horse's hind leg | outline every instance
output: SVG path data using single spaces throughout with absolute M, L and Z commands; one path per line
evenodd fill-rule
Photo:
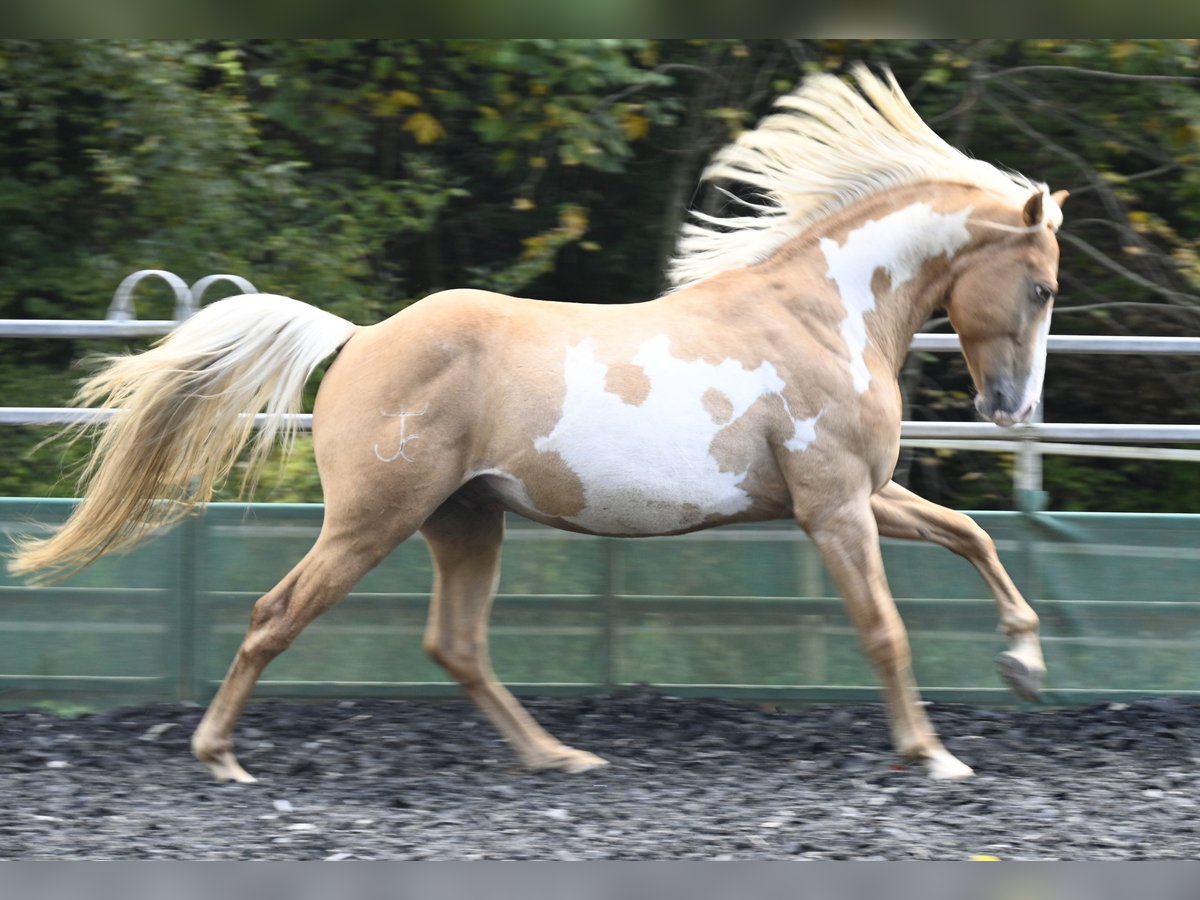
M 997 662 L 1001 675 L 1016 694 L 1025 699 L 1037 699 L 1046 669 L 1038 637 L 1039 617 L 1021 595 L 999 560 L 993 540 L 981 527 L 965 514 L 936 505 L 892 482 L 872 498 L 872 508 L 881 534 L 904 539 L 929 541 L 943 546 L 968 560 L 979 572 L 992 592 L 998 607 L 1001 627 L 1009 640 L 1009 649 L 998 656 Z
M 504 531 L 503 510 L 492 505 L 470 506 L 452 497 L 421 527 L 435 565 L 433 600 L 424 639 L 424 650 L 461 685 L 467 694 L 507 740 L 524 764 L 534 769 L 556 769 L 577 773 L 606 763 L 594 754 L 568 747 L 547 733 L 496 678 L 490 663 L 487 638 L 488 616 L 498 583 L 501 545 Z
M 192 747 L 195 756 L 206 765 L 218 781 L 252 782 L 256 780 L 240 766 L 233 751 L 233 730 L 262 672 L 268 664 L 288 647 L 309 623 L 339 602 L 361 578 L 389 551 L 416 528 L 394 539 L 370 541 L 356 540 L 354 534 L 344 530 L 332 535 L 327 517 L 326 526 L 314 546 L 283 580 L 255 604 L 249 629 L 222 684 L 193 736 Z

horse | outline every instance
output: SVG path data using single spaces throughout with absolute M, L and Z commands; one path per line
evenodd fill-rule
M 290 446 L 304 386 L 319 363 L 335 355 L 318 388 L 312 419 L 314 452 L 327 506 L 316 543 L 281 581 L 254 604 L 247 635 L 192 737 L 192 751 L 218 781 L 253 782 L 234 754 L 234 728 L 263 669 L 401 542 L 420 531 L 433 557 L 435 576 L 423 649 L 454 678 L 530 769 L 582 772 L 606 761 L 551 737 L 497 679 L 489 662 L 487 624 L 497 586 L 506 511 L 570 532 L 621 537 L 673 535 L 730 523 L 790 519 L 807 533 L 831 574 L 882 685 L 895 751 L 936 779 L 963 779 L 974 772 L 944 747 L 919 700 L 906 630 L 887 586 L 879 535 L 932 542 L 969 559 L 993 593 L 1007 646 L 998 658 L 1000 674 L 1020 697 L 1036 698 L 1045 672 L 1036 615 L 1003 569 L 991 538 L 968 516 L 928 502 L 891 480 L 898 457 L 902 404 L 897 375 L 913 335 L 936 309 L 944 309 L 959 336 L 982 416 L 1004 427 L 1027 419 L 1040 398 L 1059 258 L 1057 238 L 1066 193 L 971 157 L 950 146 L 920 119 L 892 75 L 859 65 L 847 80 L 828 73 L 808 77 L 759 124 L 716 153 L 701 179 L 741 185 L 732 214 L 697 214 L 681 231 L 666 293 L 640 303 L 599 305 L 518 298 L 470 288 L 433 293 L 376 325 L 361 326 L 295 299 L 263 293 L 231 297 L 207 305 L 146 353 L 113 357 L 81 386 L 76 402 L 123 410 L 102 425 L 81 482 L 83 500 L 57 533 L 19 545 L 9 568 L 22 575 L 66 576 L 105 554 L 120 551 L 202 507 L 249 442 L 252 474 L 277 441 Z M 266 419 L 255 435 L 254 412 Z

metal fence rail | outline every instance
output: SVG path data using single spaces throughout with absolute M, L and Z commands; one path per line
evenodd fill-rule
M 0 338 L 134 338 L 165 335 L 198 310 L 205 294 L 213 285 L 225 282 L 232 284 L 239 293 L 256 293 L 256 287 L 242 276 L 227 274 L 212 274 L 199 279 L 190 286 L 175 274 L 164 270 L 141 270 L 128 276 L 118 285 L 104 320 L 10 319 L 0 319 Z M 175 296 L 174 318 L 170 320 L 137 320 L 132 296 L 137 286 L 148 279 L 158 279 L 166 282 Z
M 1180 355 L 1200 355 L 1200 337 L 1118 336 L 1060 335 L 1051 334 L 1048 339 L 1048 351 L 1056 353 L 1114 355 L 1165 354 Z M 961 347 L 957 334 L 923 334 L 916 334 L 910 348 L 915 351 L 936 352 L 959 352 Z

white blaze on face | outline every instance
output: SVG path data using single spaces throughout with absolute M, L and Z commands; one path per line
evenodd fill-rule
M 1044 318 L 1039 327 L 1032 358 L 1030 371 L 1025 384 L 1020 405 L 1018 407 L 1018 420 L 1024 420 L 1031 414 L 1040 399 L 1046 366 L 1048 337 L 1051 323 L 1052 309 L 1048 307 L 1043 314 Z
M 644 342 L 631 361 L 646 373 L 650 387 L 644 401 L 634 406 L 606 389 L 607 366 L 596 359 L 591 338 L 566 349 L 565 372 L 566 392 L 562 417 L 549 434 L 534 441 L 539 452 L 557 452 L 582 481 L 585 503 L 582 511 L 565 519 L 584 528 L 608 534 L 653 534 L 691 528 L 716 515 L 733 516 L 750 508 L 752 496 L 740 486 L 748 471 L 723 471 L 710 450 L 717 433 L 737 422 L 759 398 L 782 393 L 785 384 L 769 361 L 752 370 L 729 358 L 717 364 L 672 357 L 665 334 Z M 787 444 L 789 449 L 802 450 L 815 438 L 815 419 L 793 419 L 795 433 Z M 703 401 L 708 391 L 717 391 L 730 402 L 730 417 L 718 423 Z
M 915 276 L 923 263 L 938 256 L 953 256 L 970 238 L 965 224 L 971 208 L 948 214 L 936 213 L 929 204 L 916 203 L 880 219 L 870 221 L 849 233 L 843 245 L 826 237 L 819 243 L 829 267 L 826 275 L 836 283 L 847 315 L 841 326 L 841 333 L 850 352 L 850 367 L 855 390 L 862 394 L 869 387 L 871 377 L 864 358 L 868 342 L 865 314 L 877 308 L 871 284 L 876 271 L 882 269 L 889 275 L 893 291 Z

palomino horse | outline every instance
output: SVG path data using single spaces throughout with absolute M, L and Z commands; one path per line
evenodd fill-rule
M 126 410 L 103 427 L 85 482 L 85 499 L 58 534 L 21 546 L 11 568 L 64 576 L 202 506 L 252 435 L 251 412 L 267 411 L 251 461 L 260 462 L 276 436 L 289 437 L 304 383 L 321 360 L 338 352 L 320 387 L 313 416 L 315 455 L 327 499 L 323 527 L 311 551 L 254 608 L 248 634 L 193 738 L 193 750 L 219 780 L 252 781 L 233 753 L 233 729 L 263 668 L 401 542 L 421 531 L 437 570 L 424 648 L 458 681 L 529 767 L 583 771 L 604 761 L 549 736 L 495 678 L 489 661 L 486 628 L 498 577 L 505 510 L 575 532 L 622 537 L 677 534 L 728 523 L 792 518 L 808 533 L 832 573 L 884 688 L 896 749 L 938 778 L 966 777 L 972 771 L 943 747 L 918 700 L 905 630 L 884 576 L 878 534 L 935 542 L 969 559 L 989 584 L 1009 643 L 999 669 L 1019 695 L 1035 696 L 1044 670 L 1035 615 L 1007 576 L 987 535 L 966 516 L 926 502 L 890 480 L 898 453 L 901 413 L 897 374 L 913 334 L 934 310 L 944 306 L 961 339 L 982 415 L 1005 427 L 1026 418 L 1039 400 L 1057 265 L 1062 193 L 967 157 L 944 142 L 921 121 L 889 74 L 882 79 L 859 67 L 854 87 L 828 74 L 810 78 L 757 127 L 718 154 L 705 176 L 741 182 L 762 199 L 741 216 L 700 219 L 681 236 L 672 292 L 650 302 L 608 306 L 537 301 L 463 289 L 432 295 L 377 325 L 361 327 L 293 299 L 268 295 L 237 296 L 207 306 L 148 353 L 113 359 L 82 387 L 78 400 Z

